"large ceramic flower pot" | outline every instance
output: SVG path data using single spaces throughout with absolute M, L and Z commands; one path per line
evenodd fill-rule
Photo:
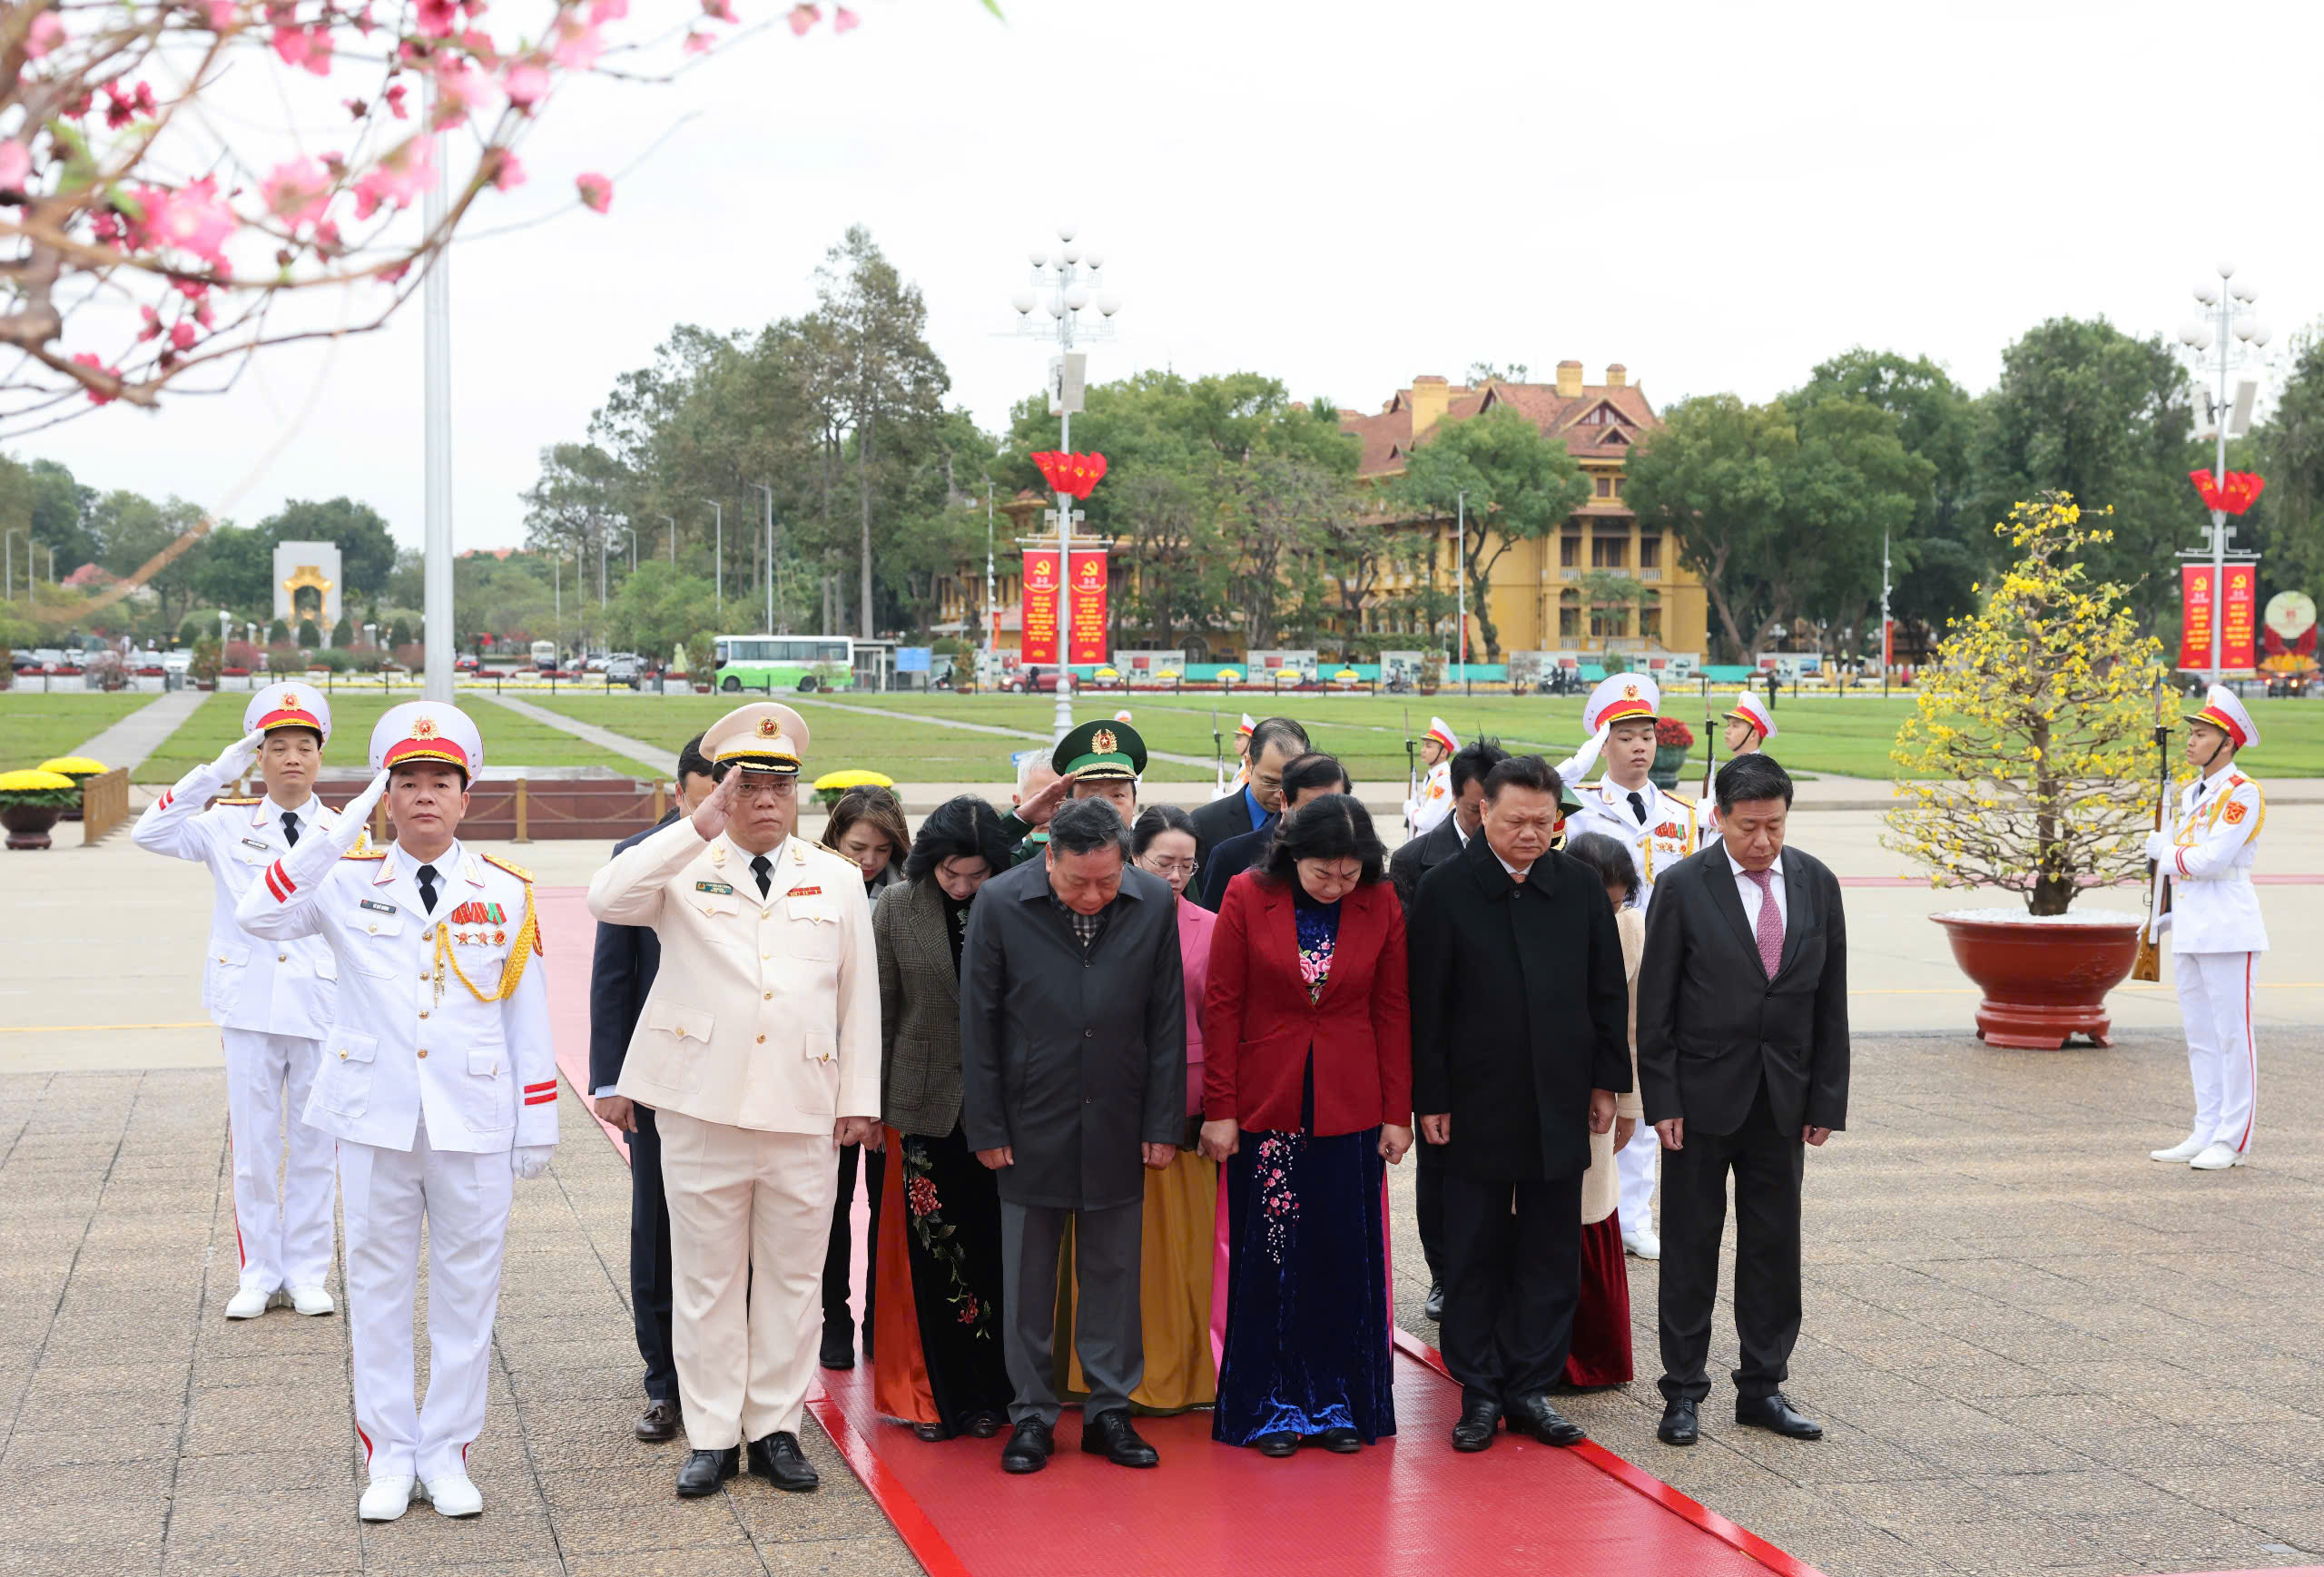
M 46 850 L 53 846 L 49 833 L 62 812 L 57 806 L 11 804 L 0 807 L 0 827 L 6 829 L 5 847 L 10 850 Z
M 1673 791 L 1678 787 L 1679 775 L 1685 766 L 1691 749 L 1689 745 L 1659 745 L 1649 769 L 1649 779 L 1659 789 Z
M 1984 994 L 1975 1013 L 1979 1038 L 1993 1046 L 2055 1050 L 2079 1033 L 2101 1048 L 2111 1044 L 2107 993 L 2128 976 L 2135 958 L 2141 919 L 2134 913 L 2088 912 L 2039 919 L 2012 909 L 1945 912 L 1930 917 L 1945 929 L 1956 962 Z

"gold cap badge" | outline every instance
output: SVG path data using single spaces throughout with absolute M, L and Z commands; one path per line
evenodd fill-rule
M 773 738 L 779 733 L 779 724 L 773 716 L 763 716 L 757 722 L 756 730 L 758 735 L 763 738 Z
M 432 739 L 438 735 L 438 725 L 432 717 L 423 715 L 415 719 L 411 726 L 410 736 L 415 739 Z
M 1109 730 L 1101 728 L 1093 734 L 1090 744 L 1094 752 L 1099 754 L 1109 754 L 1116 751 L 1118 744 L 1117 736 Z

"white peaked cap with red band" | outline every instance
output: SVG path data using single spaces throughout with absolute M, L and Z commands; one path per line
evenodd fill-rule
M 1424 737 L 1439 744 L 1449 753 L 1460 750 L 1460 744 L 1456 736 L 1446 723 L 1440 717 L 1432 716 Z
M 1609 675 L 1595 687 L 1585 705 L 1581 724 L 1586 733 L 1594 734 L 1600 725 L 1643 718 L 1651 722 L 1658 716 L 1660 698 L 1659 687 L 1653 678 L 1642 674 L 1626 673 Z
M 331 712 L 327 697 L 320 690 L 302 681 L 287 681 L 271 685 L 254 693 L 245 708 L 242 724 L 245 734 L 287 726 L 312 727 L 327 744 L 331 725 Z
M 1762 740 L 1773 738 L 1777 734 L 1777 728 L 1765 703 L 1753 692 L 1747 690 L 1738 695 L 1736 705 L 1725 715 L 1727 718 L 1745 721 L 1756 729 Z
M 384 712 L 373 729 L 369 747 L 369 764 L 375 771 L 410 762 L 439 762 L 460 767 L 472 782 L 479 774 L 485 762 L 481 736 L 474 722 L 456 706 L 447 703 L 423 700 L 400 704 Z
M 1256 724 L 1256 721 L 1248 713 L 1241 714 L 1240 723 L 1236 732 L 1239 736 L 1249 736 L 1255 731 Z
M 2260 742 L 2259 730 L 2243 704 L 2233 692 L 2222 685 L 2213 684 L 2207 692 L 2205 705 L 2200 711 L 2185 715 L 2188 721 L 2205 724 L 2224 731 L 2238 748 L 2257 747 Z

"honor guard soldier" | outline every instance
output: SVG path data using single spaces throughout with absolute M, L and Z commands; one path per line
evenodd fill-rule
M 1640 875 L 1639 905 L 1649 907 L 1656 873 L 1695 853 L 1705 830 L 1694 801 L 1653 784 L 1649 774 L 1657 750 L 1656 728 L 1660 703 L 1659 685 L 1646 675 L 1625 674 L 1608 676 L 1596 686 L 1584 707 L 1583 728 L 1604 734 L 1601 781 L 1581 793 L 1583 808 L 1568 824 L 1568 835 L 1603 832 L 1629 848 Z M 1643 1258 L 1659 1258 L 1660 1246 L 1649 1214 L 1660 1143 L 1651 1129 L 1642 1124 L 1619 1155 L 1621 1233 L 1626 1248 Z
M 1250 772 L 1249 743 L 1256 725 L 1256 720 L 1247 713 L 1240 714 L 1240 720 L 1235 737 L 1235 748 L 1237 763 L 1236 770 L 1231 779 L 1222 779 L 1215 788 L 1212 800 L 1223 799 L 1243 789 L 1248 783 Z
M 556 1079 L 543 969 L 530 966 L 541 942 L 527 872 L 463 847 L 456 836 L 484 750 L 474 723 L 451 705 L 420 700 L 389 707 L 373 729 L 369 757 L 379 775 L 346 809 L 331 834 L 309 839 L 271 864 L 242 898 L 238 918 L 256 936 L 322 938 L 339 964 L 340 997 L 308 1107 L 308 1120 L 336 1138 L 345 1218 L 355 1414 L 369 1477 L 359 1508 L 364 1521 L 395 1520 L 420 1487 L 445 1517 L 476 1516 L 484 1503 L 465 1466 L 485 1414 L 493 1330 L 514 1182 L 545 1169 L 557 1138 Z M 429 1242 L 428 1332 L 431 1358 L 427 1400 L 415 1411 L 413 1326 L 423 1220 Z M 383 851 L 353 851 L 362 823 L 384 794 L 396 841 Z
M 330 1135 L 308 1125 L 302 1115 L 320 1056 L 317 1037 L 332 1020 L 336 966 L 328 948 L 318 940 L 255 941 L 235 922 L 236 905 L 265 868 L 308 836 L 329 833 L 338 819 L 312 792 L 331 724 L 326 697 L 301 682 L 271 685 L 252 695 L 241 717 L 245 734 L 211 763 L 193 768 L 143 813 L 132 834 L 137 844 L 154 853 L 208 863 L 213 878 L 213 903 L 204 973 L 204 1006 L 219 1027 L 226 1066 L 240 1282 L 225 1310 L 227 1319 L 248 1319 L 286 1301 L 300 1314 L 326 1316 L 336 1310 L 327 1285 L 335 1255 L 332 1148 Z M 267 793 L 252 799 L 212 799 L 256 764 Z
M 822 1275 L 836 1191 L 837 1145 L 880 1146 L 881 1048 L 877 966 L 862 872 L 853 861 L 795 836 L 798 779 L 809 730 L 795 710 L 763 702 L 731 711 L 704 732 L 701 745 L 718 784 L 696 811 L 630 847 L 596 875 L 587 902 L 601 922 L 653 927 L 662 943 L 660 966 L 624 1060 L 617 1093 L 653 1111 L 660 1136 L 674 1275 L 673 1348 L 689 1454 L 675 1481 L 680 1497 L 709 1496 L 735 1474 L 744 1443 L 750 1470 L 788 1491 L 813 1491 L 819 1480 L 798 1442 L 821 1340 Z
M 2153 922 L 2171 932 L 2196 1109 L 2193 1129 L 2179 1145 L 2150 1152 L 2155 1161 L 2185 1163 L 2197 1169 L 2221 1170 L 2245 1165 L 2255 1130 L 2256 1047 L 2251 1021 L 2251 995 L 2257 957 L 2269 944 L 2250 876 L 2266 808 L 2260 785 L 2237 768 L 2239 752 L 2260 744 L 2259 731 L 2240 701 L 2228 688 L 2213 685 L 2201 711 L 2190 715 L 2186 756 L 2200 774 L 2181 791 L 2172 828 L 2150 834 L 2145 851 L 2168 885 L 2168 912 Z
M 1766 741 L 1773 738 L 1778 731 L 1767 705 L 1753 692 L 1747 690 L 1738 693 L 1735 706 L 1724 715 L 1723 751 L 1728 759 L 1760 751 Z
M 1126 721 L 1086 723 L 1069 731 L 1052 752 L 1051 764 L 1059 775 L 1071 780 L 1068 797 L 1074 800 L 1101 798 L 1114 805 L 1127 827 L 1136 820 L 1139 783 L 1148 754 L 1141 734 Z
M 1403 817 L 1409 837 L 1419 838 L 1430 832 L 1450 813 L 1452 803 L 1449 767 L 1450 759 L 1460 748 L 1457 737 L 1441 717 L 1431 716 L 1428 730 L 1420 742 L 1420 753 L 1425 770 L 1415 793 L 1403 803 Z

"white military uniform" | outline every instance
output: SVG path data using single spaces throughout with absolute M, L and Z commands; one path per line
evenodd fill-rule
M 256 941 L 236 923 L 236 905 L 267 866 L 291 850 L 290 825 L 302 840 L 330 833 L 338 819 L 311 792 L 298 807 L 282 807 L 269 798 L 212 800 L 231 781 L 229 772 L 214 762 L 192 768 L 143 813 L 132 833 L 135 843 L 150 852 L 207 863 L 213 878 L 213 902 L 203 974 L 203 1008 L 220 1027 L 226 1069 L 240 1288 L 273 1296 L 290 1288 L 322 1289 L 335 1259 L 331 1137 L 306 1123 L 302 1115 L 317 1065 L 319 1037 L 332 1019 L 337 963 L 320 940 Z M 253 695 L 243 718 L 246 732 L 285 726 L 310 727 L 327 739 L 330 715 L 324 696 L 300 683 L 271 685 Z
M 1248 782 L 1250 769 L 1247 754 L 1247 743 L 1256 728 L 1256 721 L 1248 713 L 1241 714 L 1237 730 L 1238 750 L 1238 765 L 1231 779 L 1222 775 L 1215 786 L 1212 800 L 1221 799 L 1240 791 Z
M 1450 755 L 1460 748 L 1457 738 L 1442 718 L 1432 716 L 1425 738 L 1439 744 L 1445 751 L 1445 757 L 1428 768 L 1414 793 L 1404 802 L 1403 815 L 1410 838 L 1425 836 L 1451 813 L 1453 803 L 1449 768 Z
M 653 927 L 661 941 L 661 963 L 625 1055 L 617 1093 L 654 1109 L 661 1138 L 674 1275 L 673 1348 L 689 1445 L 711 1453 L 800 1430 L 821 1340 L 822 1267 L 836 1192 L 836 1121 L 878 1117 L 881 1054 L 877 966 L 861 872 L 852 861 L 793 836 L 756 856 L 723 833 L 708 842 L 683 817 L 620 854 L 592 881 L 587 902 L 601 922 Z M 806 746 L 807 726 L 789 706 L 763 702 L 737 709 L 705 731 L 701 750 L 714 764 L 794 774 Z
M 2250 1149 L 2256 1120 L 2256 1045 L 2251 1019 L 2256 960 L 2269 944 L 2250 873 L 2266 811 L 2261 788 L 2230 760 L 2181 790 L 2172 827 L 2152 844 L 2169 890 L 2169 912 L 2162 923 L 2171 937 L 2177 993 L 2181 1009 L 2197 1112 L 2186 1146 L 2223 1147 L 2238 1166 Z M 2214 685 L 2206 706 L 2194 719 L 2223 729 L 2242 746 L 2258 744 L 2256 728 L 2233 694 Z
M 340 961 L 340 996 L 306 1116 L 339 1139 L 357 1424 L 371 1478 L 465 1479 L 466 1456 L 483 1423 L 505 1238 L 516 1171 L 537 1172 L 557 1138 L 557 1083 L 538 932 L 527 873 L 454 843 L 426 864 L 400 847 L 354 853 L 320 838 L 276 862 L 243 898 L 239 916 L 254 935 L 321 938 Z M 473 777 L 483 758 L 473 724 L 448 705 L 417 701 L 389 709 L 373 733 L 373 764 L 454 760 Z M 414 1410 L 413 1319 L 423 1219 L 428 1235 L 430 1379 L 425 1404 Z

